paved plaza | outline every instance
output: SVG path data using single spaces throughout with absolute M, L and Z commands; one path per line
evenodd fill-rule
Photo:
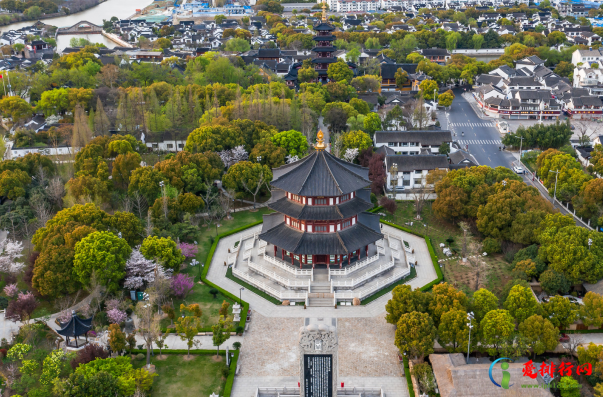
M 338 382 L 343 382 L 346 387 L 382 388 L 388 397 L 408 397 L 408 388 L 399 362 L 397 349 L 394 344 L 395 326 L 385 321 L 385 305 L 391 297 L 391 292 L 366 305 L 329 307 L 278 306 L 265 300 L 251 291 L 245 290 L 242 298 L 249 302 L 252 314 L 248 329 L 243 339 L 241 353 L 238 364 L 239 371 L 234 383 L 232 397 L 254 397 L 258 387 L 297 387 L 299 380 L 299 350 L 298 346 L 299 330 L 306 322 L 328 318 L 336 319 L 339 342 Z M 226 277 L 227 267 L 223 264 L 229 261 L 229 249 L 244 236 L 260 233 L 261 225 L 221 239 L 215 252 L 207 278 L 235 295 L 239 294 L 240 285 Z M 383 224 L 382 232 L 408 242 L 414 250 L 413 256 L 417 262 L 417 276 L 408 282 L 413 288 L 420 287 L 437 278 L 426 243 L 423 239 Z M 257 261 L 257 249 L 260 243 L 256 239 L 252 252 L 252 261 Z M 369 257 L 373 254 L 377 248 L 369 248 Z M 399 261 L 399 266 L 406 265 L 404 257 Z M 391 255 L 390 247 L 386 243 L 387 255 Z M 244 240 L 239 249 L 246 249 Z M 237 264 L 242 264 L 242 258 L 237 258 Z M 283 288 L 274 283 L 275 288 Z

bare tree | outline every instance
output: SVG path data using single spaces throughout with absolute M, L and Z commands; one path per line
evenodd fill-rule
M 564 342 L 561 342 L 568 355 L 573 358 L 576 355 L 578 346 L 579 346 L 585 343 L 585 340 L 583 336 L 579 334 L 570 334 L 568 340 Z
M 50 207 L 44 199 L 40 199 L 36 196 L 30 201 L 30 205 L 36 215 L 37 223 L 36 227 L 44 227 L 47 221 L 52 218 L 53 214 Z
M 149 301 L 139 301 L 136 306 L 135 310 L 138 318 L 138 326 L 137 333 L 144 341 L 147 349 L 146 360 L 147 369 L 151 364 L 150 359 L 150 351 L 153 343 L 159 336 L 161 332 L 159 322 L 160 324 L 160 316 L 155 312 L 154 307 L 158 300 L 157 295 L 149 293 Z
M 47 189 L 46 190 L 47 196 L 49 197 L 53 204 L 60 208 L 62 205 L 62 199 L 65 193 L 64 185 L 61 180 L 57 176 L 50 181 Z
M 574 134 L 578 136 L 578 140 L 581 146 L 591 146 L 592 142 L 592 138 L 601 135 L 601 131 L 603 127 L 598 123 L 593 122 L 595 121 L 588 122 L 588 123 L 584 121 L 572 120 L 572 125 L 575 127 Z
M 245 190 L 251 194 L 252 194 L 254 199 L 253 203 L 254 211 L 256 207 L 256 197 L 259 192 L 265 184 L 270 191 L 270 188 L 265 177 L 263 169 L 262 169 L 257 179 L 258 180 L 252 179 L 249 184 L 243 179 L 240 181 Z
M 471 237 L 470 228 L 469 224 L 463 221 L 458 223 L 459 227 L 462 229 L 463 233 L 463 239 L 462 254 L 463 262 L 467 262 L 466 261 L 468 250 L 468 244 Z
M 131 198 L 132 203 L 133 207 L 133 210 L 137 212 L 138 217 L 142 219 L 143 218 L 145 213 L 147 213 L 148 208 L 148 204 L 146 198 L 141 194 L 137 191 L 136 191 L 130 196 Z

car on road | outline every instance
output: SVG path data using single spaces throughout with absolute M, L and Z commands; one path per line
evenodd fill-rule
M 514 166 L 513 169 L 514 172 L 516 172 L 516 174 L 524 174 L 525 172 L 523 168 L 518 166 Z
M 570 339 L 569 335 L 563 333 L 560 335 L 559 342 L 564 343 L 566 343 L 570 341 Z
M 567 298 L 571 303 L 580 304 L 578 305 L 583 305 L 583 301 L 582 298 L 575 297 L 571 295 L 563 295 L 563 297 Z

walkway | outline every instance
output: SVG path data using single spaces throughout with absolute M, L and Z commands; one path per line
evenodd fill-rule
M 251 291 L 245 289 L 242 293 L 243 300 L 247 301 L 253 311 L 268 317 L 331 317 L 336 318 L 359 317 L 373 317 L 382 315 L 385 311 L 385 305 L 392 295 L 390 292 L 368 304 L 357 307 L 349 306 L 341 306 L 337 308 L 317 307 L 304 309 L 303 306 L 278 306 L 268 301 Z M 211 265 L 206 278 L 238 297 L 241 285 L 226 277 L 227 267 L 223 265 L 228 255 L 228 248 L 233 246 L 240 238 L 240 232 L 220 240 L 213 257 Z M 419 264 L 417 268 L 417 276 L 408 283 L 413 288 L 419 288 L 436 279 L 437 275 L 431 263 L 431 259 L 428 255 L 428 250 L 424 240 L 414 235 L 405 234 L 405 239 L 410 242 L 412 247 L 416 247 L 416 258 Z M 261 225 L 241 232 L 247 234 L 262 230 Z M 398 230 L 383 224 L 383 231 L 387 233 L 388 230 L 398 232 Z M 428 257 L 422 257 L 421 252 L 426 252 Z

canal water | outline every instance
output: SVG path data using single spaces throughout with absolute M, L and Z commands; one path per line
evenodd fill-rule
M 66 47 L 70 47 L 70 42 L 71 38 L 82 38 L 87 40 L 93 43 L 100 43 L 104 44 L 108 48 L 113 48 L 118 45 L 104 36 L 100 34 L 77 34 L 73 35 L 57 35 L 57 51 L 62 52 Z
M 137 9 L 141 9 L 152 3 L 152 0 L 107 0 L 99 5 L 75 14 L 41 20 L 46 24 L 61 27 L 69 27 L 83 20 L 102 26 L 104 19 L 108 20 L 114 16 L 120 19 L 124 19 L 134 14 Z M 24 21 L 4 26 L 0 26 L 0 32 L 4 32 L 24 27 L 33 25 L 36 21 Z M 112 43 L 101 35 L 90 35 L 91 41 L 102 42 L 108 46 L 107 42 Z M 67 46 L 71 37 L 69 36 L 67 43 L 63 48 Z M 82 34 L 77 37 L 84 37 Z M 99 36 L 97 39 L 93 36 Z

